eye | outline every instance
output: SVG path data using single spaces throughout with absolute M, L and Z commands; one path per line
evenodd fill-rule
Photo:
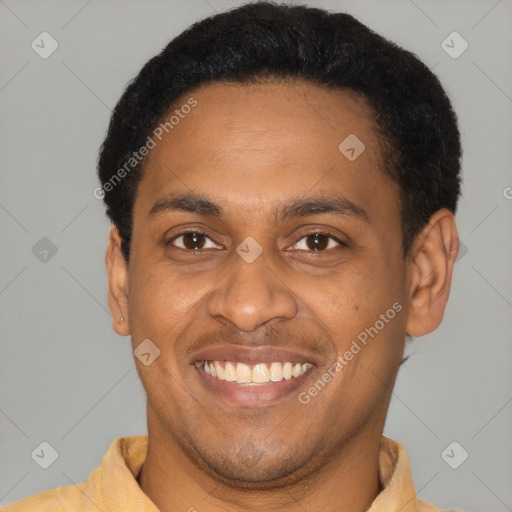
M 205 249 L 220 248 L 213 240 L 204 233 L 200 231 L 189 231 L 178 234 L 166 242 L 166 246 L 174 246 L 181 249 L 191 251 L 197 251 Z M 315 232 L 302 237 L 292 248 L 296 250 L 311 252 L 324 252 L 337 246 L 344 247 L 348 245 L 335 237 L 327 233 Z
M 188 232 L 180 233 L 165 243 L 168 246 L 173 245 L 179 248 L 186 250 L 194 251 L 204 249 L 215 248 L 219 247 L 204 233 L 199 231 L 190 231 Z M 206 245 L 209 243 L 211 244 L 210 246 Z
M 337 246 L 345 247 L 348 245 L 327 233 L 315 232 L 316 233 L 311 233 L 301 238 L 293 247 L 294 249 L 299 250 L 307 251 L 324 252 Z

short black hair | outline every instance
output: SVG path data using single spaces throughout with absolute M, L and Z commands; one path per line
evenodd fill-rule
M 175 38 L 157 55 L 149 60 L 138 74 L 128 85 L 113 112 L 107 134 L 99 153 L 98 172 L 101 183 L 100 195 L 106 204 L 108 216 L 119 230 L 124 257 L 129 260 L 133 209 L 137 186 L 142 177 L 144 160 L 137 152 L 149 141 L 149 137 L 179 100 L 199 86 L 212 82 L 252 83 L 262 78 L 294 79 L 337 90 L 354 91 L 364 96 L 374 112 L 386 172 L 398 186 L 400 193 L 403 254 L 407 254 L 414 239 L 435 211 L 444 207 L 454 212 L 460 192 L 461 147 L 456 115 L 438 78 L 413 54 L 374 32 L 350 15 L 343 13 L 332 13 L 316 8 L 256 1 L 204 19 L 194 24 Z

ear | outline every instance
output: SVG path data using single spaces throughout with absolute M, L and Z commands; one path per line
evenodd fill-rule
M 105 260 L 108 278 L 108 283 L 109 287 L 108 294 L 108 304 L 113 318 L 112 322 L 113 330 L 120 335 L 125 336 L 130 333 L 128 311 L 128 266 L 121 249 L 121 238 L 117 228 L 114 224 L 110 230 L 110 235 Z
M 415 337 L 421 336 L 433 331 L 438 327 L 443 318 L 450 291 L 453 269 L 460 245 L 454 216 L 452 212 L 444 208 L 439 210 L 430 218 L 429 222 L 414 241 L 409 258 L 409 314 L 406 327 L 406 332 Z

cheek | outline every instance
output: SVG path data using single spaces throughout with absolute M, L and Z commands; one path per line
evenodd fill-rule
M 403 337 L 405 326 L 405 312 L 402 280 L 388 267 L 385 271 L 376 261 L 374 264 L 341 272 L 310 288 L 304 299 L 306 306 L 319 324 L 329 331 L 334 340 L 338 353 L 342 353 L 349 348 L 353 340 L 361 339 L 364 341 L 376 338 L 384 340 L 397 340 Z M 389 345 L 387 341 L 379 344 L 379 351 Z M 368 355 L 374 354 L 377 349 L 372 349 Z
M 151 268 L 147 265 L 134 265 L 130 272 L 129 284 L 130 326 L 133 336 L 160 339 L 187 317 L 199 302 L 204 291 L 193 279 L 184 279 L 179 273 L 166 270 L 164 265 L 155 265 Z
M 378 264 L 360 265 L 351 269 L 345 268 L 326 278 L 316 279 L 308 285 L 304 284 L 303 288 L 307 290 L 304 296 L 305 301 L 311 310 L 335 323 L 353 319 L 372 318 L 375 313 L 381 313 L 402 297 L 400 284 L 389 269 L 379 268 Z

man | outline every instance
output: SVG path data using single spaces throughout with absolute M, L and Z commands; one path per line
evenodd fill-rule
M 255 3 L 203 20 L 182 33 L 144 67 L 117 104 L 99 159 L 100 186 L 94 193 L 105 200 L 112 227 L 106 257 L 113 328 L 118 334 L 131 337 L 137 369 L 147 395 L 148 435 L 117 439 L 85 483 L 44 492 L 4 508 L 8 511 L 265 511 L 422 512 L 439 510 L 417 498 L 404 448 L 381 435 L 395 379 L 403 357 L 405 337 L 426 335 L 440 325 L 449 294 L 458 241 L 454 214 L 460 190 L 460 143 L 455 114 L 437 78 L 412 54 L 397 47 L 346 14 L 330 14 L 317 9 Z

